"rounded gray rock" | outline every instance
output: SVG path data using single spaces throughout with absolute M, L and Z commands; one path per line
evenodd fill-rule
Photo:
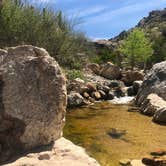
M 11 149 L 17 150 L 22 149 L 30 149 L 42 145 L 46 145 L 57 139 L 61 137 L 62 130 L 64 125 L 65 112 L 66 108 L 66 86 L 65 79 L 59 66 L 57 62 L 53 58 L 49 56 L 48 52 L 44 49 L 31 46 L 19 46 L 10 48 L 6 51 L 4 50 L 0 50 L 0 105 L 1 109 L 0 114 L 0 144 L 4 145 L 2 150 Z
M 166 68 L 166 61 L 163 61 L 163 62 L 155 64 L 150 71 L 146 74 L 142 85 L 137 96 L 136 100 L 136 104 L 140 107 L 144 100 L 146 100 L 147 96 L 152 93 L 158 94 L 157 95 L 165 100 L 166 100 Z

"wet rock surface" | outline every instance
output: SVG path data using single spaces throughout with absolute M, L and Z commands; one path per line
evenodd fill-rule
M 153 121 L 160 123 L 166 124 L 166 107 L 165 107 L 158 109 L 155 113 L 153 117 Z
M 134 81 L 133 84 L 133 89 L 134 95 L 138 95 L 137 94 L 139 91 L 143 83 L 143 81 Z
M 144 165 L 153 166 L 165 166 L 166 164 L 166 156 L 164 155 L 162 156 L 158 157 L 160 156 L 152 157 L 146 157 L 142 159 L 142 163 L 146 164 Z
M 111 128 L 109 132 L 108 131 L 108 135 L 112 137 L 114 139 L 120 139 L 124 134 L 125 136 L 126 132 L 125 130 L 118 130 L 114 128 Z
M 68 100 L 67 98 L 68 103 L 68 107 L 70 107 L 71 108 L 80 106 L 88 104 L 84 98 L 83 99 L 83 95 L 82 97 L 79 93 L 73 92 L 71 92 L 68 96 Z

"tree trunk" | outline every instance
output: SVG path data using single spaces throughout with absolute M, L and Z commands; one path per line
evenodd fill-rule
M 118 53 L 116 57 L 116 62 L 119 67 L 122 68 L 122 56 Z
M 145 60 L 144 65 L 144 73 L 146 71 L 147 63 Z
M 135 64 L 135 59 L 133 55 L 131 58 L 131 66 L 132 72 L 134 70 Z

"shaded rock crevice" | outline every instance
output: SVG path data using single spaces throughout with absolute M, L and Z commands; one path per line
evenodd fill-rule
M 22 121 L 16 118 L 14 118 L 6 114 L 3 102 L 3 89 L 4 83 L 2 77 L 2 75 L 0 75 L 0 161 L 1 163 L 5 161 L 11 157 L 12 155 L 17 153 L 17 151 L 19 151 L 23 150 L 23 143 L 21 143 L 20 138 L 24 132 L 25 130 L 25 123 Z

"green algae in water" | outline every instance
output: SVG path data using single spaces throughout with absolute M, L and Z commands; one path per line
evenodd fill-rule
M 90 155 L 100 162 L 102 166 L 119 166 L 119 160 L 126 158 L 133 159 L 139 159 L 145 156 L 151 152 L 157 149 L 166 149 L 166 126 L 161 126 L 152 122 L 150 117 L 145 116 L 140 114 L 136 112 L 127 112 L 130 106 L 126 105 L 114 105 L 108 102 L 101 102 L 94 105 L 68 111 L 66 119 L 66 125 L 64 131 L 64 137 L 70 140 L 76 144 L 81 146 L 85 148 L 89 155 Z M 114 131 L 113 135 L 114 134 L 120 133 L 124 131 L 126 132 L 116 139 L 111 137 L 110 133 Z

